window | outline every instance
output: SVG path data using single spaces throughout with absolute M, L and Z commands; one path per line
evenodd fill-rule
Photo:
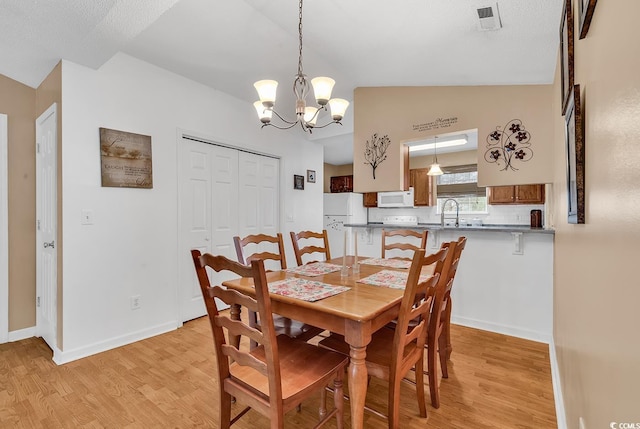
M 455 199 L 459 203 L 459 212 L 470 213 L 487 213 L 487 202 L 486 187 L 477 187 L 477 164 L 468 165 L 452 166 L 443 168 L 444 174 L 437 177 L 437 212 L 441 213 L 442 209 L 442 205 L 446 199 L 451 198 Z

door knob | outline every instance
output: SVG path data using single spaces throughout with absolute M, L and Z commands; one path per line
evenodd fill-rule
M 50 243 L 45 242 L 44 245 L 44 247 L 45 249 L 51 247 L 51 248 L 55 248 L 54 241 L 53 239 Z

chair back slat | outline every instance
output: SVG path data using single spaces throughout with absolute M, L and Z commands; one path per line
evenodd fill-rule
M 281 233 L 277 233 L 275 236 L 264 234 L 259 234 L 249 235 L 241 239 L 237 236 L 233 237 L 238 262 L 244 265 L 248 265 L 254 260 L 276 261 L 279 265 L 280 270 L 287 268 L 283 237 Z M 269 243 L 273 244 L 267 250 L 264 249 Z M 254 253 L 249 253 L 247 249 L 255 249 Z
M 237 348 L 227 345 L 223 345 L 222 348 L 223 354 L 240 365 L 252 367 L 265 376 L 269 375 L 268 374 L 268 369 L 266 363 L 258 359 L 252 355 L 244 352 L 239 352 Z
M 324 255 L 324 261 L 331 259 L 328 237 L 326 229 L 320 233 L 311 231 L 303 231 L 296 233 L 292 231 L 290 233 L 295 256 L 298 266 L 302 265 L 305 263 L 317 262 L 314 260 L 309 260 L 303 263 L 303 256 L 318 253 Z M 305 240 L 304 243 L 300 240 Z M 312 240 L 311 242 L 306 240 Z
M 428 235 L 428 230 L 417 231 L 408 229 L 396 229 L 390 230 L 382 229 L 381 233 L 382 237 L 382 242 L 381 257 L 383 258 L 387 257 L 386 253 L 393 250 L 402 251 L 415 251 L 419 249 L 425 249 Z M 399 240 L 406 239 L 408 238 L 413 242 L 401 241 L 396 241 Z

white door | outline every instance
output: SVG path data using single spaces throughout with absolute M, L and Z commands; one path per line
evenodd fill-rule
M 36 217 L 37 221 L 36 244 L 36 279 L 37 283 L 36 312 L 36 332 L 53 350 L 57 349 L 56 339 L 57 305 L 57 251 L 58 247 L 57 236 L 57 170 L 56 166 L 57 126 L 56 104 L 55 103 L 36 120 Z
M 276 235 L 279 230 L 279 159 L 245 152 L 241 152 L 239 158 L 239 184 L 240 188 L 239 193 L 241 197 L 239 201 L 239 223 L 238 236 L 244 237 L 250 234 L 261 234 Z M 251 252 L 266 251 L 271 251 L 275 249 L 264 247 L 265 248 L 254 247 Z M 265 268 L 274 270 L 280 268 L 278 264 L 270 264 L 268 260 Z M 284 240 L 288 239 L 285 235 Z
M 191 249 L 198 249 L 204 253 L 222 254 L 234 260 L 235 256 L 232 238 L 237 232 L 238 206 L 238 150 L 213 145 L 182 138 L 179 149 L 179 175 L 180 179 L 179 208 L 180 235 L 179 240 L 179 282 L 180 318 L 183 322 L 205 315 L 206 311 L 190 253 Z M 211 283 L 222 281 L 218 276 L 209 272 Z
M 0 114 L 0 344 L 8 341 L 8 271 L 8 199 L 7 195 L 8 191 L 8 162 L 7 158 L 8 152 L 8 124 L 7 115 Z

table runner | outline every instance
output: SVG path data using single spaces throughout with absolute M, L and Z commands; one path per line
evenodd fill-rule
M 306 301 L 313 302 L 344 292 L 351 288 L 344 286 L 335 286 L 317 281 L 300 278 L 289 278 L 279 281 L 268 283 L 268 288 L 270 293 L 286 296 Z
M 341 270 L 341 265 L 332 264 L 324 262 L 318 262 L 314 263 L 311 263 L 288 269 L 284 270 L 289 273 L 302 275 L 309 276 L 317 276 Z
M 358 282 L 376 286 L 388 287 L 398 289 L 403 289 L 405 288 L 408 276 L 408 272 L 388 270 L 382 270 L 372 275 L 358 280 Z M 432 275 L 421 275 L 418 282 L 424 282 Z
M 372 258 L 369 258 L 359 262 L 361 264 L 371 265 L 382 266 L 393 268 L 408 269 L 411 265 L 412 261 L 408 260 L 394 259 Z

